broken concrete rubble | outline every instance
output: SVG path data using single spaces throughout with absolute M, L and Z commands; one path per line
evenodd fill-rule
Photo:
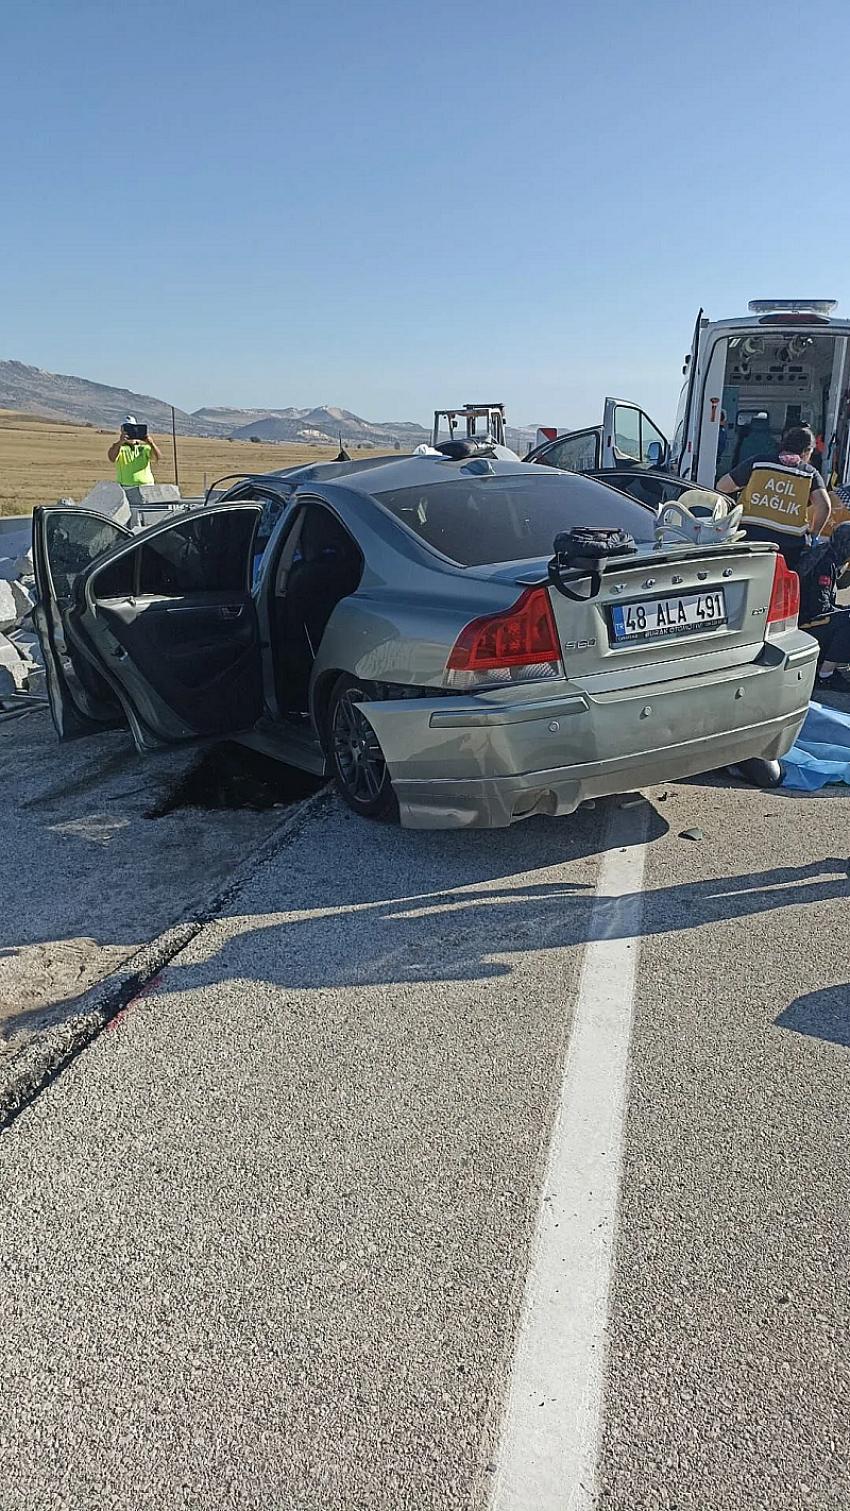
M 18 623 L 19 615 L 11 582 L 0 581 L 0 634 L 14 627 Z
M 39 667 L 43 667 L 43 659 L 40 641 L 34 629 L 25 621 L 23 625 L 9 632 L 7 637 L 17 648 L 23 659 L 31 664 Z
M 45 690 L 43 662 L 38 637 L 34 630 L 31 616 L 35 600 L 34 570 L 31 543 L 31 526 L 22 520 L 20 529 L 4 529 L 0 537 L 0 639 L 0 709 L 16 706 L 22 694 L 43 694 Z
M 28 659 L 23 651 L 4 634 L 0 634 L 0 696 L 18 691 L 28 690 L 30 674 L 37 670 L 36 665 Z
M 20 623 L 29 617 L 34 606 L 34 597 L 21 579 L 9 583 L 16 611 L 16 622 Z
M 21 515 L 0 520 L 0 709 L 23 692 L 40 696 L 45 694 L 45 672 L 38 638 L 33 629 L 32 614 L 36 599 L 31 519 Z M 152 484 L 132 491 L 140 496 L 132 509 L 125 491 L 116 481 L 98 482 L 79 504 L 67 497 L 57 500 L 56 508 L 83 508 L 131 529 L 138 529 L 150 522 L 143 511 L 151 508 L 153 520 L 181 504 L 179 488 L 169 484 Z M 105 524 L 104 550 L 112 543 L 113 534 Z

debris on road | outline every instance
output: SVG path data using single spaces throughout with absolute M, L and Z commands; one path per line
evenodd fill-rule
M 150 753 L 142 770 L 127 732 L 107 732 L 64 746 L 54 739 L 44 701 L 20 692 L 0 707 L 0 829 L 11 836 L 15 884 L 4 893 L 4 947 L 0 951 L 0 1085 L 8 1058 L 33 1035 L 78 1013 L 84 993 L 124 963 L 147 940 L 176 925 L 186 912 L 228 882 L 291 817 L 319 783 L 251 751 L 229 746 L 200 753 L 192 747 Z
M 47 696 L 41 647 L 31 618 L 36 598 L 31 518 L 22 516 L 19 520 L 5 520 L 3 525 L 14 524 L 14 530 L 0 534 L 0 718 L 4 715 L 11 699 L 18 711 L 16 696 L 22 693 Z M 131 506 L 125 491 L 117 482 L 103 481 L 96 484 L 78 506 L 72 497 L 56 500 L 59 507 L 80 507 L 137 531 L 145 522 L 145 510 L 159 510 L 188 506 L 189 501 L 181 500 L 179 490 L 171 485 L 152 485 L 139 490 L 143 497 L 138 507 Z
M 679 837 L 694 841 L 702 841 L 705 837 L 702 829 L 698 827 L 693 827 L 681 831 Z
M 32 551 L 30 546 L 20 551 L 22 542 L 16 533 L 14 548 L 16 555 L 0 556 L 0 716 L 12 709 L 20 712 L 20 694 L 39 694 L 44 692 L 44 671 L 40 647 L 31 618 L 35 600 L 35 583 Z M 7 537 L 0 537 L 0 550 L 5 545 Z

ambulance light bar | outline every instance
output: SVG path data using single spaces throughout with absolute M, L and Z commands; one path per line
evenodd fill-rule
M 751 313 L 759 314 L 785 312 L 807 312 L 825 316 L 830 314 L 837 306 L 837 300 L 808 300 L 775 299 L 771 300 L 749 300 L 748 308 Z

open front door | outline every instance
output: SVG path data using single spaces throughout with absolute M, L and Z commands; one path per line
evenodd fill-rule
M 77 507 L 36 507 L 33 516 L 33 551 L 38 600 L 33 615 L 44 658 L 48 695 L 54 724 L 61 740 L 78 738 L 126 723 L 125 716 L 112 690 L 88 658 L 68 639 L 68 615 L 78 581 L 107 553 L 133 537 L 131 531 L 102 515 Z
M 648 415 L 632 402 L 608 396 L 605 400 L 603 427 L 601 467 L 605 469 L 624 466 L 655 467 L 665 465 L 669 452 L 669 442 Z
M 67 635 L 76 652 L 95 666 L 123 709 L 139 750 L 250 730 L 263 712 L 263 690 L 261 653 L 257 617 L 251 590 L 252 548 L 262 508 L 259 504 L 234 503 L 186 513 L 131 537 L 94 564 L 76 586 L 67 617 Z
M 670 456 L 670 465 L 684 478 L 692 478 L 693 464 L 693 448 L 692 425 L 700 337 L 705 311 L 700 307 L 695 323 L 690 353 L 686 356 L 683 371 L 685 380 L 681 392 Z

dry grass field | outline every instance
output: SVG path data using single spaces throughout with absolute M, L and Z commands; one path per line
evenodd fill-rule
M 28 513 L 37 503 L 54 502 L 61 497 L 73 497 L 78 503 L 97 481 L 114 479 L 114 465 L 108 461 L 106 453 L 116 433 L 50 420 L 0 409 L 0 514 Z M 262 472 L 334 457 L 338 447 L 302 446 L 288 443 L 266 444 L 177 436 L 180 487 L 184 496 L 195 496 L 221 475 L 243 471 Z M 163 462 L 154 469 L 158 482 L 174 482 L 171 436 L 153 436 L 163 454 Z M 378 455 L 373 451 L 351 450 L 352 456 Z

